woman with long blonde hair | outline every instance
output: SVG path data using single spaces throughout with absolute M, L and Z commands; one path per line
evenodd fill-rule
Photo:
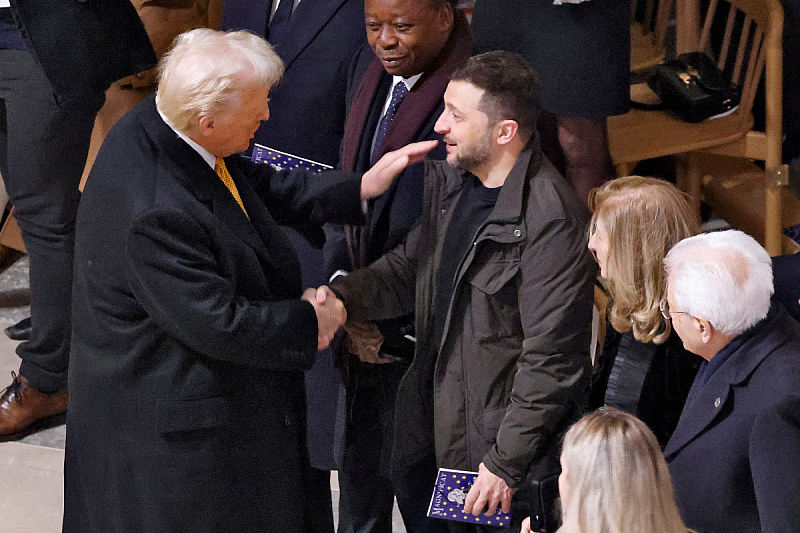
M 561 455 L 562 470 L 559 480 L 562 520 L 558 533 L 687 533 L 675 503 L 669 471 L 655 436 L 642 421 L 627 413 L 607 406 L 585 416 L 571 427 L 566 434 Z M 522 525 L 522 533 L 530 533 L 529 519 Z
M 592 409 L 607 404 L 641 418 L 655 434 L 662 447 L 666 444 L 676 424 L 700 362 L 699 358 L 685 350 L 680 339 L 672 331 L 669 317 L 661 313 L 661 305 L 666 299 L 666 275 L 662 264 L 667 252 L 681 240 L 699 232 L 699 223 L 685 196 L 670 183 L 650 177 L 630 176 L 614 180 L 591 192 L 589 203 L 593 213 L 590 228 L 588 245 L 598 261 L 609 297 L 608 324 L 605 341 L 593 381 L 589 405 Z

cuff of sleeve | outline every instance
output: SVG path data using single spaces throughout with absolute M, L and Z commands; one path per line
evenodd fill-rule
M 484 457 L 483 460 L 484 465 L 489 471 L 503 479 L 509 488 L 517 490 L 522 480 L 522 476 L 515 472 L 511 472 L 507 465 L 504 465 L 500 459 L 495 445 Z

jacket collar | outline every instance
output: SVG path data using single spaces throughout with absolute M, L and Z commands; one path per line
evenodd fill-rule
M 685 405 L 676 428 L 664 451 L 665 456 L 669 460 L 691 441 L 708 427 L 724 410 L 734 386 L 741 386 L 753 373 L 756 369 L 772 352 L 791 339 L 786 327 L 786 321 L 791 320 L 781 307 L 773 303 L 766 318 L 742 335 L 747 337 L 739 348 L 718 368 L 705 384 L 701 386 L 696 378 L 689 395 L 692 402 Z
M 479 240 L 487 238 L 501 242 L 518 242 L 526 239 L 526 228 L 523 222 L 523 214 L 525 198 L 525 189 L 528 182 L 538 174 L 541 169 L 544 157 L 541 151 L 538 135 L 534 134 L 518 157 L 503 185 L 494 208 L 488 218 L 484 229 L 480 235 Z M 452 186 L 445 192 L 445 197 L 461 189 L 467 173 L 445 163 L 444 170 L 452 177 L 457 174 L 457 179 L 448 179 Z

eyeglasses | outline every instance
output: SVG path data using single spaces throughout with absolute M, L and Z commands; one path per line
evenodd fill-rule
M 686 312 L 680 311 L 671 311 L 668 303 L 666 299 L 659 304 L 659 308 L 661 313 L 663 317 L 666 321 L 671 321 L 672 315 L 683 314 L 687 314 Z

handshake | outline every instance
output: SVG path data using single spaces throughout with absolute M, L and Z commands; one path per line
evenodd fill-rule
M 328 346 L 339 328 L 345 324 L 347 317 L 347 313 L 343 303 L 328 286 L 323 285 L 316 289 L 312 288 L 306 289 L 301 299 L 307 301 L 313 306 L 316 313 L 318 325 L 318 349 L 322 349 Z
M 342 302 L 329 287 L 323 285 L 316 289 L 308 287 L 301 298 L 308 301 L 315 309 L 318 325 L 318 350 L 327 347 L 340 327 L 344 326 L 347 319 L 347 312 Z M 348 349 L 359 357 L 362 361 L 374 363 L 384 363 L 390 360 L 380 357 L 380 349 L 384 338 L 374 323 L 348 323 L 346 328 L 348 335 Z

